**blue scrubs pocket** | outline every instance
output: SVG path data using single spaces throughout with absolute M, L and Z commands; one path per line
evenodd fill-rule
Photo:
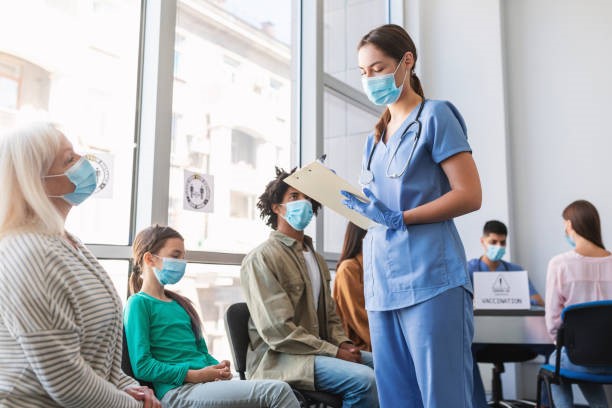
M 445 259 L 444 241 L 441 233 L 444 228 L 442 224 L 409 225 L 407 231 L 387 231 L 387 262 L 385 274 L 388 280 L 389 289 L 393 292 L 400 291 L 418 291 L 447 286 L 449 282 Z M 431 262 L 423 262 L 423 258 L 429 258 Z

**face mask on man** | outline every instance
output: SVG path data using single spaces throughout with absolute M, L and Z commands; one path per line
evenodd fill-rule
M 286 213 L 283 217 L 289 224 L 292 228 L 298 231 L 303 231 L 307 227 L 311 220 L 313 216 L 313 212 L 312 203 L 308 200 L 297 200 L 299 201 L 294 201 L 283 204 L 286 208 Z
M 496 245 L 487 245 L 487 250 L 486 255 L 488 259 L 494 262 L 500 261 L 503 257 L 505 255 L 506 249 L 504 246 Z
M 165 257 L 163 258 L 156 255 L 152 255 L 162 260 L 162 268 L 160 269 L 154 267 L 154 272 L 158 280 L 162 285 L 171 284 L 175 284 L 181 280 L 185 273 L 187 263 L 184 259 L 168 258 Z
M 44 177 L 47 178 L 65 176 L 75 185 L 75 189 L 73 192 L 61 195 L 53 195 L 48 197 L 61 198 L 73 206 L 79 205 L 93 194 L 97 186 L 97 176 L 95 170 L 89 161 L 82 156 L 79 160 L 64 173 L 55 175 L 48 175 Z
M 401 64 L 401 59 L 400 62 L 393 73 L 371 77 L 362 76 L 362 86 L 366 95 L 371 102 L 379 106 L 391 104 L 397 101 L 402 91 L 404 82 L 408 71 L 407 69 L 401 85 L 398 87 L 395 82 L 395 75 Z

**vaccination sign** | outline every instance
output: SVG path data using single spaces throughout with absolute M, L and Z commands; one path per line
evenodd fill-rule
M 511 272 L 474 272 L 474 309 L 530 309 L 530 304 L 527 271 L 513 271 Z

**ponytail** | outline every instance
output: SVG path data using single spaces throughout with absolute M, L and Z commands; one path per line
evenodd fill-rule
M 132 295 L 139 292 L 141 290 L 143 282 L 142 277 L 142 271 L 141 266 L 134 262 L 132 272 L 129 277 L 129 294 Z
M 414 71 L 411 72 L 410 81 L 410 85 L 413 90 L 422 98 L 425 99 L 424 92 L 420 80 Z
M 379 142 L 381 139 L 391 118 L 391 114 L 389 109 L 387 107 L 379 119 L 375 126 L 375 134 L 374 132 L 376 142 Z

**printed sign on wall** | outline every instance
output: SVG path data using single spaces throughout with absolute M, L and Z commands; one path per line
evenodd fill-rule
M 113 186 L 112 182 L 113 178 L 113 172 L 114 158 L 112 154 L 107 152 L 95 151 L 96 152 L 91 152 L 85 155 L 85 158 L 89 160 L 96 172 L 97 180 L 97 187 L 94 193 L 96 198 L 113 198 Z
M 184 170 L 183 206 L 183 209 L 191 211 L 211 213 L 214 209 L 213 202 L 214 204 L 214 179 L 212 175 L 208 175 L 192 172 L 188 170 Z

